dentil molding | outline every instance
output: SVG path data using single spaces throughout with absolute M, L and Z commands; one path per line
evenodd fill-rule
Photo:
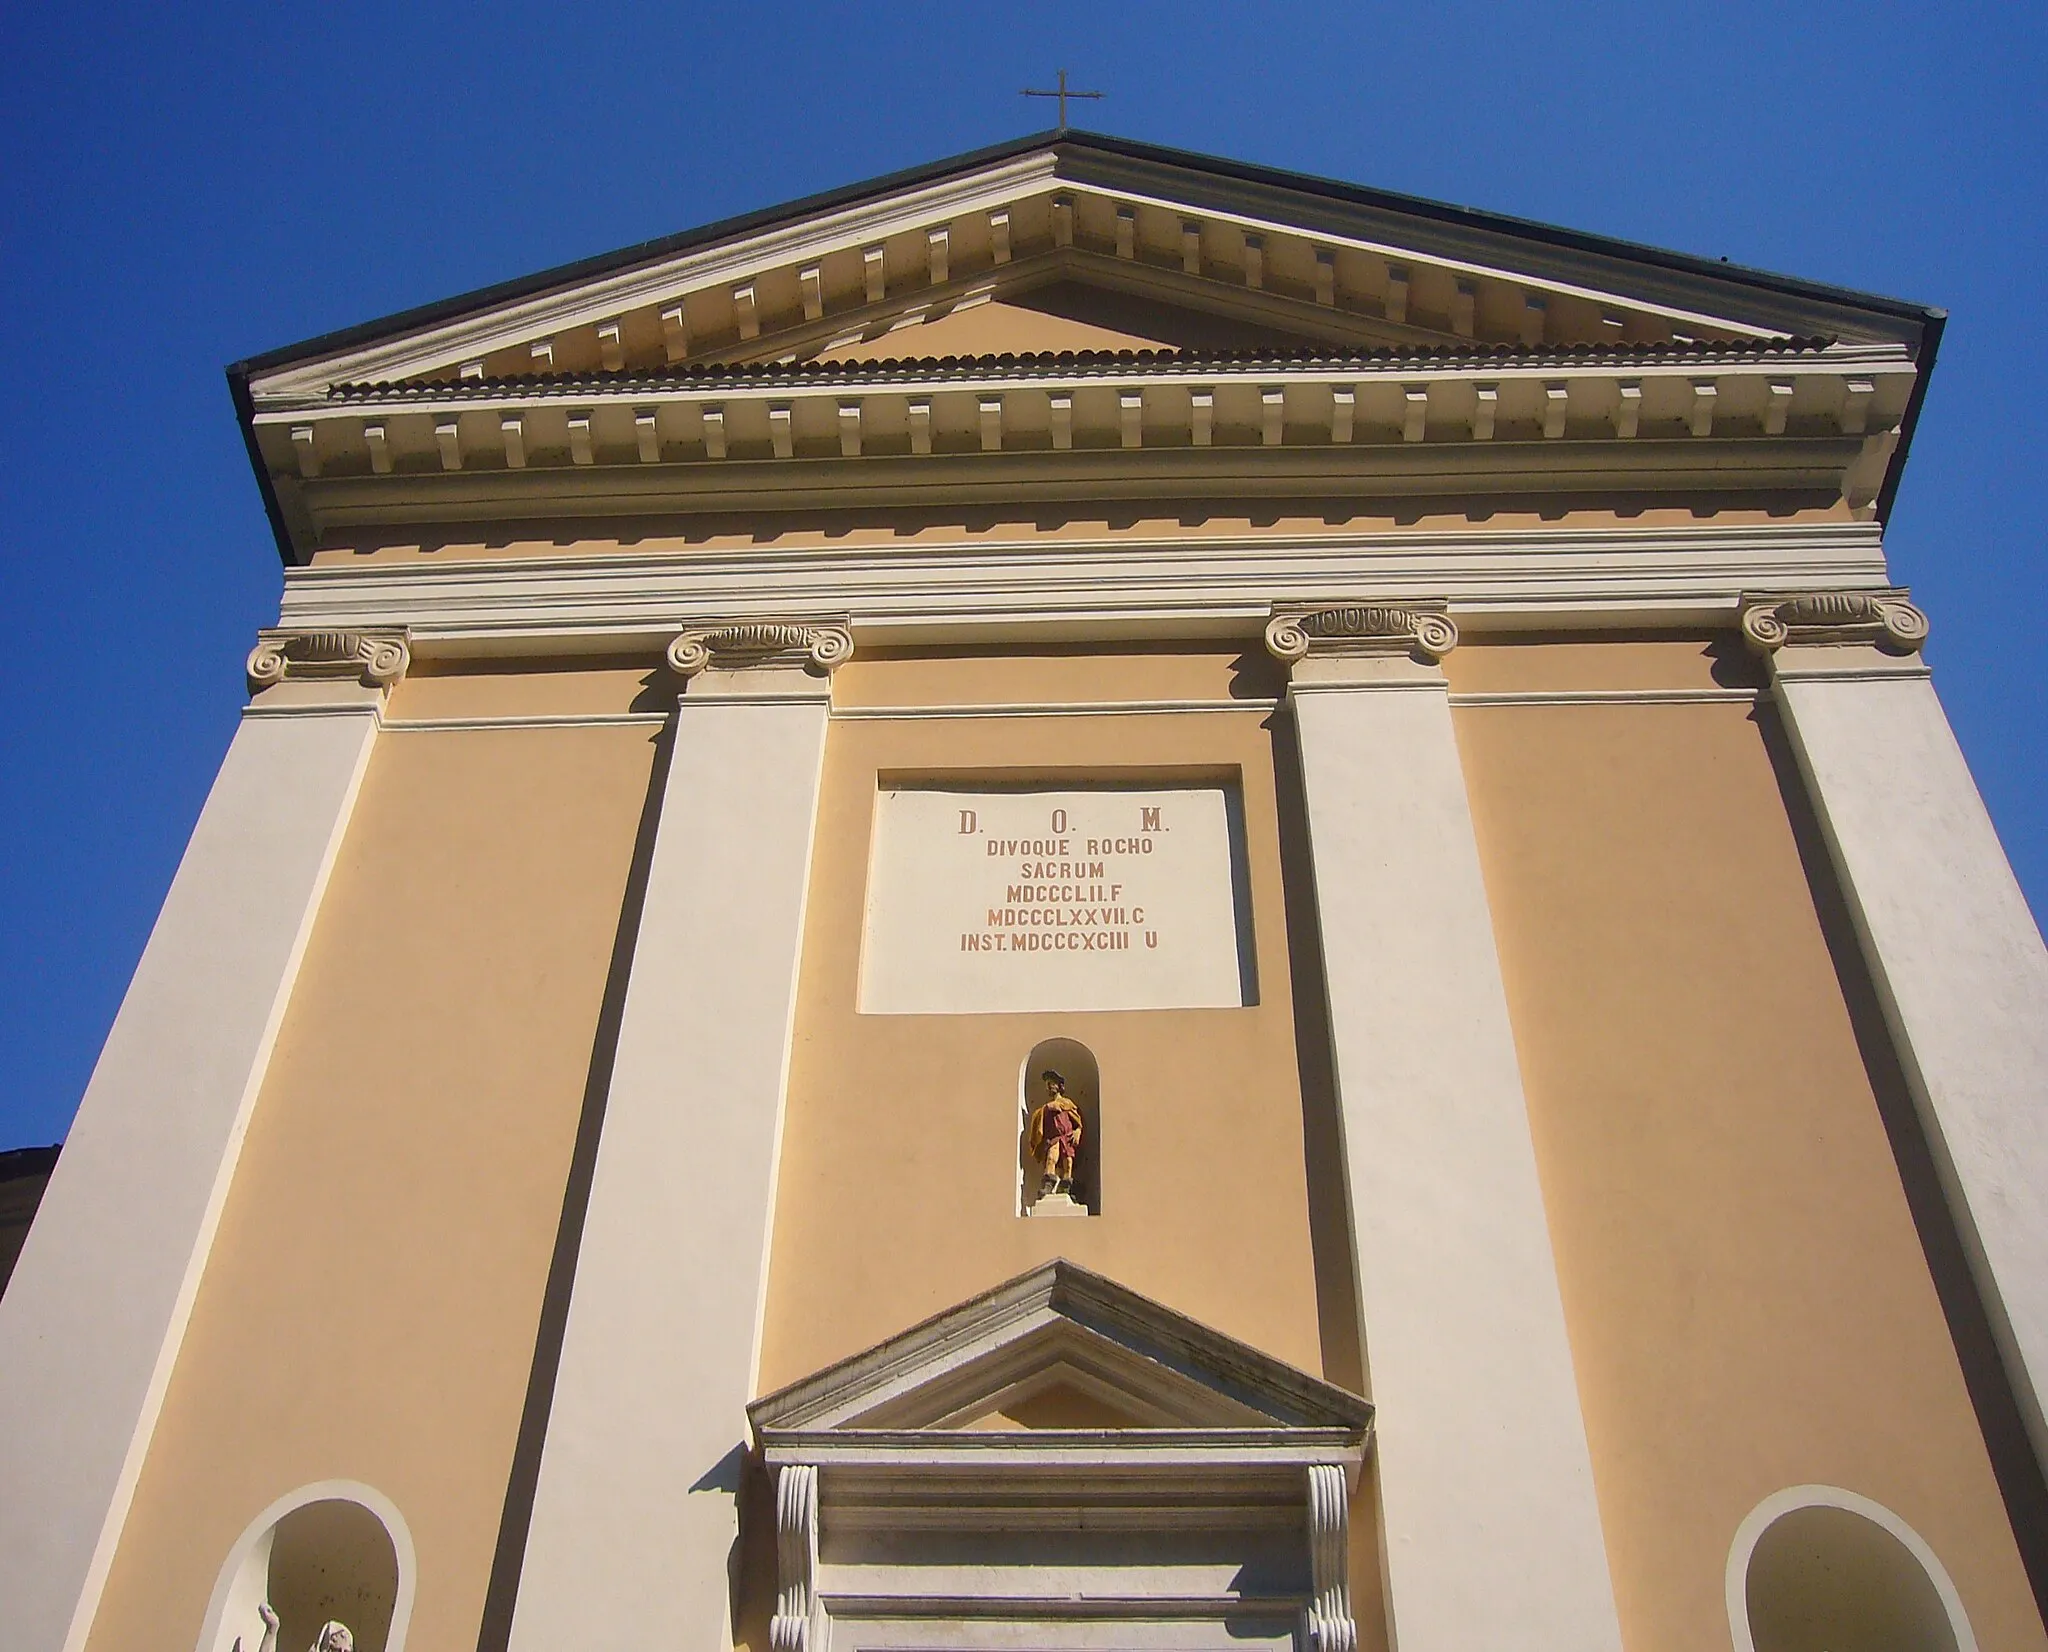
M 1896 654 L 1918 653 L 1929 633 L 1927 616 L 1909 601 L 1904 590 L 1871 593 L 1820 592 L 1745 598 L 1739 624 L 1750 650 L 1766 657 L 1788 646 L 1819 645 L 1874 645 Z

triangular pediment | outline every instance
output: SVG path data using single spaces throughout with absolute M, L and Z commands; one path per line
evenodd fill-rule
M 1501 492 L 1582 491 L 1628 471 L 1630 491 L 1700 491 L 1839 493 L 1853 512 L 1871 509 L 1894 484 L 1941 318 L 1915 306 L 1353 186 L 1087 134 L 1063 133 L 1009 144 L 536 275 L 239 363 L 229 373 L 281 550 L 298 561 L 333 531 L 459 516 L 545 517 L 739 509 L 816 493 L 815 461 L 838 463 L 831 496 L 858 487 L 868 503 L 929 498 L 926 478 L 895 460 L 928 457 L 972 487 L 1009 492 L 1013 483 L 967 476 L 961 457 L 1032 455 L 1007 476 L 1068 494 L 1077 463 L 1107 493 L 1156 488 L 1163 463 L 1210 491 L 1245 488 L 1244 449 L 1272 449 L 1261 465 L 1322 496 L 1445 490 L 1437 448 L 1445 440 L 1519 448 L 1506 467 L 1466 460 L 1453 492 L 1481 473 Z M 1750 443 L 1738 464 L 1686 443 L 1704 436 Z M 1215 464 L 1156 455 L 1211 449 Z
M 994 1398 L 985 1410 L 956 1424 L 963 1429 L 987 1431 L 1085 1430 L 1124 1430 L 1156 1426 L 1156 1417 L 1143 1414 L 1117 1393 L 1100 1393 L 1094 1384 L 1060 1373 L 1039 1383 L 1019 1386 Z
M 1365 347 L 1469 340 L 1515 347 L 1746 341 L 1800 335 L 1897 342 L 1920 325 L 1913 308 L 1404 197 L 1072 132 L 1011 145 L 696 231 L 351 330 L 241 364 L 258 396 L 315 390 L 331 384 L 534 377 L 671 366 L 872 357 L 879 340 L 906 330 L 922 336 L 887 354 L 950 357 L 1101 348 L 1261 348 L 1284 342 Z
M 824 365 L 908 358 L 960 359 L 1092 351 L 1204 352 L 1300 349 L 1312 340 L 1257 321 L 1139 297 L 1079 280 L 1065 280 L 941 311 L 922 311 L 874 325 L 860 339 L 834 345 L 815 358 Z
M 1070 1262 L 1052 1262 L 754 1403 L 749 1412 L 761 1432 L 1176 1430 L 1365 1429 L 1372 1409 L 1365 1401 Z

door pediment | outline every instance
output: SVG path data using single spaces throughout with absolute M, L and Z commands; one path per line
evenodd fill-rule
M 1352 1434 L 1361 1445 L 1373 1415 L 1369 1403 L 1070 1262 L 1058 1259 L 755 1402 L 748 1410 L 763 1443 L 794 1436 L 1001 1428 L 1094 1428 L 1098 1422 L 1054 1422 L 1054 1416 L 1118 1415 L 1118 1427 L 1167 1430 L 1310 1431 Z
M 1085 1652 L 1113 1646 L 1222 1652 L 1249 1643 L 1292 1652 L 1356 1652 L 1348 1584 L 1349 1506 L 1373 1421 L 1369 1403 L 1070 1262 L 1054 1261 L 759 1400 L 748 1408 L 764 1464 L 775 1482 L 779 1590 L 769 1635 L 773 1652 L 825 1652 L 842 1643 L 876 1652 L 1012 1648 L 1021 1644 Z

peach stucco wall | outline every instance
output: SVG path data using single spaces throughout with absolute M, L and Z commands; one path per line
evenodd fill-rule
M 652 730 L 616 727 L 380 735 L 262 1091 L 89 1645 L 96 1652 L 195 1644 L 210 1591 L 237 1535 L 273 1499 L 313 1480 L 368 1482 L 396 1502 L 417 1544 L 419 1584 L 410 1644 L 424 1652 L 475 1645 L 532 1361 L 534 1340 L 653 754 Z
M 1311 1371 L 1323 1366 L 1275 803 L 1270 710 L 1258 706 L 1184 714 L 839 721 L 828 742 L 789 1089 L 760 1377 L 765 1390 L 797 1378 L 1055 1255 L 1065 1255 Z M 966 1015 L 861 1015 L 855 1006 L 873 804 L 880 775 L 1071 777 L 1168 772 L 1240 779 L 1243 789 L 1260 1001 L 1241 1009 Z M 848 702 L 1175 699 L 1202 685 L 1217 702 L 1231 695 L 1234 653 L 1111 660 L 1053 656 L 1030 662 L 898 660 L 847 666 L 841 693 Z M 1103 1214 L 1086 1222 L 1021 1220 L 1014 1209 L 1018 1072 L 1034 1043 L 1056 1035 L 1079 1039 L 1101 1067 Z
M 2047 1646 L 1874 1095 L 1766 737 L 1767 708 L 1724 703 L 1466 706 L 1455 715 L 1507 986 L 1626 1643 L 1681 1652 L 1726 1652 L 1723 1569 L 1738 1522 L 1768 1493 L 1803 1482 L 1843 1486 L 1889 1506 L 1928 1540 L 1954 1577 L 1984 1647 Z M 1451 657 L 1454 686 L 1469 692 L 1715 686 L 1743 681 L 1740 651 L 1693 642 L 1463 647 Z
M 1305 855 L 1278 671 L 1252 643 L 943 653 L 864 651 L 839 672 L 827 743 L 762 1335 L 760 1390 L 798 1377 L 1060 1253 L 1315 1373 L 1362 1385 Z M 1759 707 L 1740 698 L 1709 703 L 1459 705 L 1455 717 L 1502 959 L 1627 1645 L 1723 1652 L 1722 1567 L 1737 1521 L 1769 1491 L 1809 1480 L 1842 1485 L 1895 1508 L 1945 1559 L 1986 1646 L 2047 1649 L 1857 1043 L 1844 991 Z M 165 1637 L 189 1645 L 233 1538 L 273 1498 L 313 1479 L 365 1480 L 397 1501 L 420 1550 L 414 1647 L 474 1646 L 483 1617 L 555 1240 L 654 761 L 654 725 L 418 732 L 414 720 L 660 710 L 674 686 L 651 660 L 420 667 L 395 695 L 263 1091 L 89 1646 L 107 1652 Z M 1245 1009 L 983 1016 L 860 1016 L 855 1007 L 873 801 L 882 775 L 1083 776 L 1228 777 L 1242 792 L 1259 994 Z M 1047 1036 L 1080 1038 L 1102 1068 L 1103 1214 L 1085 1222 L 1021 1221 L 1013 1208 L 1018 1063 Z M 1758 679 L 1726 641 L 1587 638 L 1535 644 L 1470 640 L 1446 666 L 1458 694 L 1737 688 Z M 1354 1586 L 1366 1652 L 1382 1644 L 1371 1472 L 1355 1505 Z M 1194 711 L 922 718 L 922 707 L 1202 701 Z M 761 1638 L 770 1554 L 756 1552 L 740 1637 Z
M 1220 708 L 1175 714 L 838 721 L 828 739 L 777 1199 L 759 1387 L 772 1390 L 1052 1257 L 1064 1255 L 1302 1368 L 1357 1388 L 1359 1362 L 1342 1193 L 1316 1152 L 1332 1139 L 1326 1076 L 1297 1052 L 1293 973 L 1314 943 L 1287 905 L 1270 697 L 1282 685 L 1262 651 L 1225 648 L 1101 654 L 1092 650 L 855 660 L 838 674 L 837 701 L 863 707 L 1204 700 Z M 860 1015 L 855 1008 L 873 802 L 882 775 L 1077 778 L 1106 775 L 1228 777 L 1242 786 L 1259 1002 L 1239 1009 L 982 1015 Z M 1089 1220 L 1031 1221 L 1014 1214 L 1019 1067 L 1033 1044 L 1058 1035 L 1086 1043 L 1101 1066 L 1102 1214 Z M 1383 1644 L 1370 1479 L 1357 1500 L 1353 1571 L 1366 1652 Z

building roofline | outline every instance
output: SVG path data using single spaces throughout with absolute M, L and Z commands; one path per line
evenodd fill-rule
M 1408 216 L 1458 229 L 1513 237 L 1566 252 L 1616 259 L 1792 299 L 1846 307 L 1917 327 L 1916 383 L 1879 501 L 1879 515 L 1889 514 L 1947 315 L 1939 308 L 1451 203 L 1104 134 L 1068 129 L 1045 131 L 880 176 L 498 283 L 260 353 L 229 364 L 226 375 L 272 529 L 287 565 L 293 560 L 280 505 L 256 446 L 250 383 L 255 376 L 726 240 L 1039 151 L 1097 155 L 1172 168 Z
M 1450 203 L 1128 139 L 1073 130 L 1044 132 L 819 193 L 497 283 L 254 355 L 231 364 L 229 373 L 247 377 L 670 256 L 706 245 L 1040 150 L 1090 151 L 1180 168 L 1474 229 L 1534 240 L 1564 250 L 1616 257 L 1793 297 L 1842 304 L 1922 324 L 1946 316 L 1944 311 L 1912 302 Z
M 807 196 L 501 282 L 277 348 L 232 364 L 228 373 L 248 377 L 432 325 L 463 315 L 662 259 L 725 240 L 980 167 L 1053 145 L 1058 135 L 1042 133 Z

